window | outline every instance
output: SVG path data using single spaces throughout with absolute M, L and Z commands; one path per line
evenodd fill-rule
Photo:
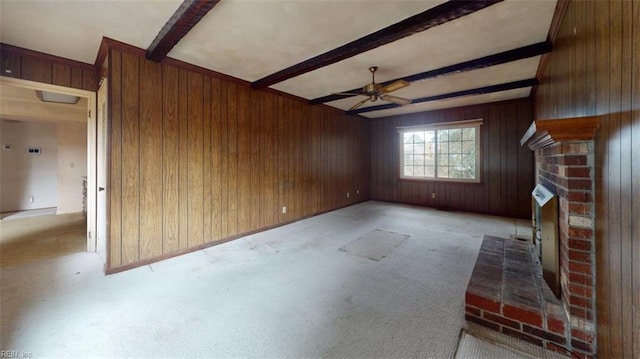
M 479 182 L 480 154 L 480 149 L 479 145 L 481 120 L 465 121 L 421 126 L 403 127 L 398 129 L 400 137 L 400 178 L 415 179 L 468 182 Z

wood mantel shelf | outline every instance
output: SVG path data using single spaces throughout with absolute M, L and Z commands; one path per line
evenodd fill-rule
M 596 132 L 599 125 L 600 116 L 588 116 L 582 117 L 558 119 L 540 120 L 534 121 L 520 140 L 521 145 L 526 145 L 532 150 L 536 150 L 553 144 L 557 142 L 568 141 L 579 141 L 594 140 Z

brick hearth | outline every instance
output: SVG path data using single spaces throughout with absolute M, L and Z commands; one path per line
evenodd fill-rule
M 568 319 L 563 308 L 562 302 L 556 298 L 544 281 L 540 264 L 532 244 L 518 240 L 506 239 L 489 236 L 485 236 L 466 292 L 466 320 L 476 323 L 543 347 L 562 352 L 567 342 Z
M 546 187 L 559 198 L 558 213 L 558 228 L 561 299 L 557 300 L 543 280 L 537 257 L 531 257 L 532 244 L 492 237 L 485 237 L 466 295 L 466 316 L 468 320 L 568 355 L 583 358 L 593 357 L 597 351 L 595 330 L 596 304 L 595 271 L 595 222 L 594 140 L 599 121 L 597 117 L 534 121 L 520 142 L 536 152 L 536 182 Z

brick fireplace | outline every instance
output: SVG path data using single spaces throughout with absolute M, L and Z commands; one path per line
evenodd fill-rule
M 504 333 L 565 354 L 583 358 L 593 357 L 596 353 L 595 310 L 595 225 L 594 138 L 598 123 L 598 117 L 584 117 L 567 119 L 535 121 L 521 139 L 521 144 L 526 145 L 535 152 L 536 166 L 536 181 L 558 196 L 558 244 L 560 272 L 560 300 L 556 297 L 543 279 L 541 266 L 533 243 L 485 236 L 466 294 L 466 316 L 468 320 Z

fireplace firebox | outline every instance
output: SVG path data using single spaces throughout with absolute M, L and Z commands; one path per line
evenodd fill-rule
M 557 298 L 561 298 L 560 265 L 560 249 L 558 237 L 558 197 L 548 189 L 539 183 L 532 192 L 532 208 L 533 242 L 542 267 L 543 278 Z

